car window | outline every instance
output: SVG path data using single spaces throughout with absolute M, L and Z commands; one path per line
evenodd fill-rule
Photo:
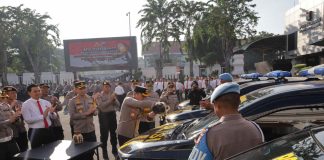
M 322 108 L 290 108 L 292 109 L 288 109 L 272 113 L 255 120 L 259 125 L 263 131 L 266 142 L 294 132 L 299 131 L 308 127 L 311 126 L 322 124 L 324 124 L 324 109 Z
M 304 160 L 308 159 L 317 160 L 324 159 L 324 153 L 316 143 L 312 137 L 310 136 L 309 132 L 303 131 L 305 132 L 301 132 L 287 136 L 281 138 L 266 144 L 255 148 L 247 152 L 241 154 L 230 159 L 237 160 L 248 160 L 252 159 L 273 160 Z
M 260 123 L 270 123 L 274 122 L 279 123 L 295 123 L 302 122 L 309 123 L 316 122 L 316 123 L 320 122 L 324 122 L 324 108 L 312 108 L 308 107 L 310 108 L 295 108 L 283 110 L 276 112 L 270 114 L 260 118 L 257 121 Z

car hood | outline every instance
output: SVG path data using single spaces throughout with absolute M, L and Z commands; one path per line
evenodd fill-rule
M 212 110 L 200 109 L 198 110 L 183 110 L 176 113 L 168 114 L 166 117 L 166 122 L 175 122 L 184 120 L 195 119 L 207 116 L 209 113 L 213 112 Z
M 183 122 L 177 122 L 175 123 L 169 123 L 150 130 L 134 138 L 127 142 L 119 148 L 119 152 L 125 155 L 134 153 L 135 151 L 138 152 L 151 148 L 157 146 L 165 146 L 165 145 L 178 143 L 180 141 L 189 141 L 187 140 L 174 140 L 170 137 L 172 133 L 177 127 L 181 126 Z

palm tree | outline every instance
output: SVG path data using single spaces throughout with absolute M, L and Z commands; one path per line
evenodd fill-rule
M 204 3 L 191 0 L 177 0 L 177 4 L 181 7 L 182 18 L 181 19 L 182 25 L 182 29 L 185 35 L 185 45 L 184 47 L 187 52 L 188 56 L 188 60 L 190 63 L 190 76 L 193 76 L 193 61 L 196 59 L 194 53 L 193 33 L 193 29 L 196 24 L 201 18 L 202 15 L 206 9 L 205 8 L 206 5 Z
M 179 19 L 179 14 L 175 8 L 175 4 L 172 2 L 170 3 L 166 0 L 147 0 L 147 4 L 144 5 L 142 10 L 139 11 L 139 14 L 141 14 L 141 18 L 136 25 L 142 29 L 141 34 L 141 41 L 143 45 L 143 50 L 147 50 L 151 45 L 153 41 L 159 41 L 161 48 L 160 54 L 160 58 L 155 62 L 157 62 L 155 67 L 156 71 L 156 78 L 161 78 L 163 75 L 162 71 L 163 69 L 163 59 L 169 59 L 169 50 L 171 45 L 169 40 L 173 38 L 173 40 L 180 42 L 180 38 L 181 32 L 179 29 L 180 20 Z

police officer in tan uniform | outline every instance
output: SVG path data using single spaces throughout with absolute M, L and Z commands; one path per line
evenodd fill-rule
M 27 150 L 28 149 L 28 145 L 27 132 L 25 126 L 24 120 L 22 116 L 19 116 L 17 120 L 13 125 L 14 137 L 18 145 L 21 152 L 23 152 Z M 3 92 L 8 96 L 7 101 L 7 102 L 11 107 L 11 109 L 15 112 L 21 112 L 22 104 L 22 102 L 18 100 L 17 99 L 17 90 L 15 87 L 11 86 L 6 86 L 3 88 Z
M 119 123 L 117 129 L 118 136 L 119 146 L 122 146 L 124 143 L 138 135 L 139 122 L 140 122 L 141 117 L 145 117 L 147 119 L 152 121 L 155 115 L 155 113 L 151 112 L 151 109 L 154 104 L 154 102 L 149 100 L 144 100 L 148 95 L 147 89 L 143 87 L 139 86 L 136 86 L 134 90 L 134 98 L 130 97 L 126 97 L 122 104 L 121 109 L 121 113 Z
M 168 107 L 167 113 L 170 113 L 176 110 L 176 107 L 178 104 L 179 103 L 177 94 L 176 93 L 175 85 L 174 83 L 170 81 L 168 84 L 167 89 L 162 92 L 160 99 L 161 102 L 165 102 Z M 160 125 L 165 124 L 165 115 L 161 115 L 163 116 L 160 116 Z
M 242 116 L 238 111 L 238 109 L 240 102 L 240 89 L 238 84 L 234 82 L 229 82 L 219 85 L 214 91 L 211 96 L 210 100 L 214 107 L 214 111 L 216 115 L 220 118 L 217 124 L 210 128 L 203 131 L 196 141 L 196 145 L 193 149 L 188 159 L 191 160 L 205 159 L 206 160 L 213 159 L 222 160 L 255 146 L 262 143 L 264 139 L 262 131 L 259 126 L 255 123 L 251 121 L 245 120 Z
M 87 95 L 86 84 L 84 81 L 79 81 L 74 84 L 74 86 L 76 90 L 77 96 L 73 97 L 69 102 L 69 114 L 70 114 L 74 130 L 74 134 L 82 134 L 84 142 L 85 141 L 92 142 L 96 142 L 95 127 L 93 121 L 93 117 L 94 115 L 95 117 L 97 108 L 96 107 L 96 103 L 93 99 L 93 98 Z M 92 159 L 93 157 L 94 152 L 91 152 L 90 154 L 84 155 L 85 159 Z
M 19 153 L 19 149 L 14 138 L 12 127 L 13 123 L 14 123 L 18 120 L 21 115 L 21 111 L 15 112 L 13 111 L 9 105 L 0 102 L 0 159 L 7 160 L 11 160 L 13 156 L 17 153 Z M 4 98 L 4 94 L 0 93 L 0 98 Z
M 112 148 L 112 152 L 115 157 L 118 155 L 117 150 L 117 137 L 116 133 L 117 125 L 116 114 L 116 110 L 120 105 L 114 93 L 112 92 L 110 84 L 108 81 L 104 81 L 102 85 L 102 91 L 99 93 L 97 93 L 93 96 L 96 101 L 98 108 L 99 113 L 100 135 L 100 139 L 102 143 L 103 158 L 108 160 L 107 143 L 108 137 L 110 132 L 110 141 Z
M 54 140 L 63 140 L 64 138 L 64 132 L 60 120 L 58 112 L 62 110 L 62 106 L 61 102 L 57 99 L 58 98 L 52 95 L 49 95 L 49 85 L 44 83 L 43 83 L 38 86 L 40 86 L 42 95 L 41 98 L 48 101 L 54 106 L 56 106 L 55 112 L 57 113 L 57 119 L 53 119 L 52 122 L 52 127 L 51 127 L 53 132 Z
M 176 108 L 177 104 L 179 103 L 178 98 L 176 94 L 175 85 L 173 82 L 168 82 L 168 86 L 166 90 L 164 91 L 163 92 L 160 98 L 161 98 L 160 102 L 165 102 L 169 107 L 168 113 L 172 112 L 177 109 Z
M 147 90 L 149 96 L 145 97 L 145 100 L 149 100 L 155 102 L 156 102 L 160 101 L 160 97 L 159 97 L 158 93 L 153 91 L 153 81 L 147 80 L 144 85 Z M 151 129 L 155 128 L 155 119 L 151 121 L 150 121 L 144 116 L 142 116 L 139 127 L 139 134 L 141 134 Z

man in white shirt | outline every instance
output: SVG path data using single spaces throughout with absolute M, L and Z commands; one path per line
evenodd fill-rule
M 214 89 L 217 87 L 217 79 L 216 78 L 212 78 L 210 82 L 211 87 Z
M 187 94 L 188 96 L 188 94 L 191 89 L 191 87 L 192 81 L 190 77 L 187 77 L 186 81 L 184 81 L 184 87 L 185 95 L 185 99 L 188 99 Z
M 200 88 L 204 88 L 203 85 L 203 81 L 204 83 L 203 77 L 197 77 L 196 80 L 198 83 L 198 87 Z
M 179 102 L 181 102 L 183 97 L 182 96 L 184 90 L 184 86 L 180 81 L 179 79 L 176 83 L 176 92 L 178 99 Z
M 154 80 L 153 91 L 156 92 L 157 92 L 158 88 L 158 79 L 156 79 Z
M 121 105 L 123 101 L 126 96 L 126 94 L 122 85 L 122 82 L 118 82 L 118 84 L 115 88 L 114 94 L 115 93 L 118 100 Z M 120 110 L 120 109 L 121 108 L 117 109 Z
M 29 130 L 28 131 L 28 138 L 31 144 L 32 149 L 50 143 L 54 141 L 52 133 L 50 129 L 51 124 L 52 126 L 51 119 L 56 119 L 57 117 L 55 110 L 56 110 L 55 106 L 52 106 L 50 102 L 46 101 L 47 100 L 40 99 L 41 95 L 41 92 L 39 86 L 35 84 L 32 84 L 27 87 L 27 91 L 29 95 L 31 98 L 25 101 L 22 105 L 22 115 L 25 121 L 28 125 Z

